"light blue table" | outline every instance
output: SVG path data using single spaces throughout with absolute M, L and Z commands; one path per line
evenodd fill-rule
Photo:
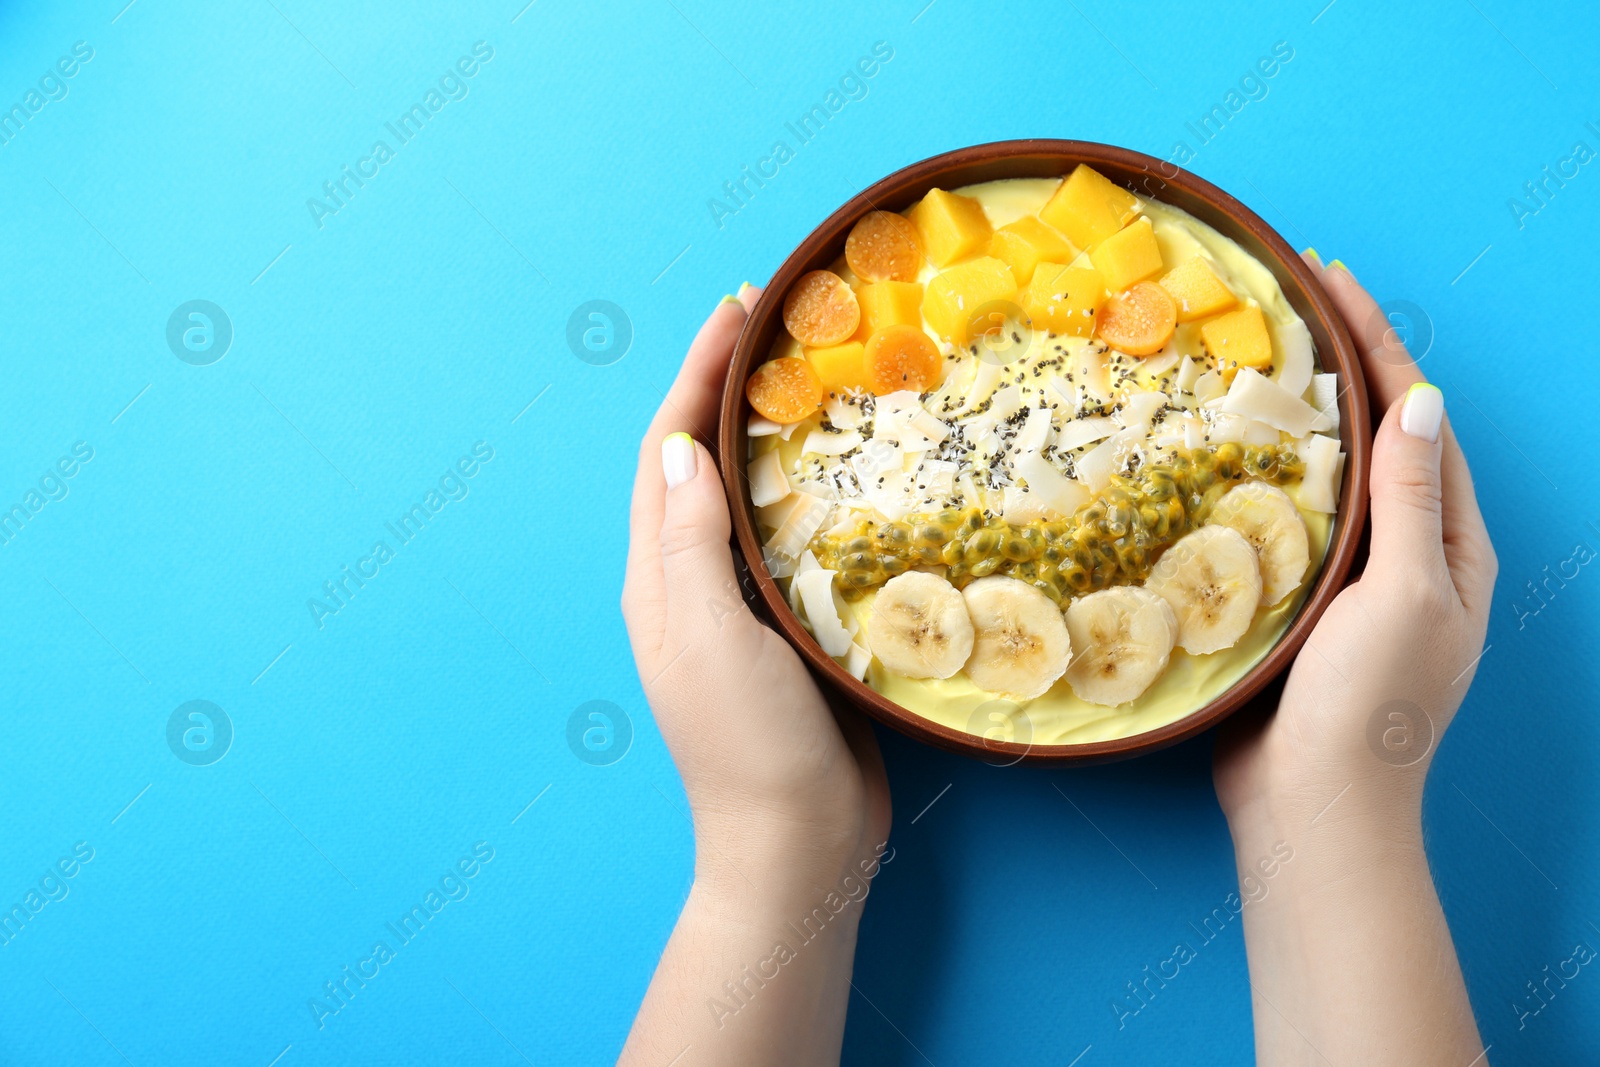
M 1426 808 L 1430 851 L 1493 1063 L 1579 1063 L 1600 1047 L 1600 977 L 1585 971 L 1519 1027 L 1528 982 L 1600 937 L 1594 657 L 1600 571 L 1572 561 L 1600 550 L 1592 451 L 1596 405 L 1593 293 L 1600 164 L 1569 162 L 1576 141 L 1600 152 L 1597 14 L 1576 1 L 1525 10 L 1501 0 L 1195 5 L 904 3 L 715 7 L 700 0 L 644 0 L 623 8 L 550 0 L 340 10 L 299 0 L 101 2 L 0 5 L 0 106 L 0 261 L 0 506 L 24 508 L 1 537 L 0 905 L 25 908 L 0 947 L 0 1064 L 604 1063 L 615 1055 L 687 887 L 692 847 L 680 785 L 641 697 L 617 610 L 634 444 L 693 331 L 723 293 L 768 275 L 798 239 L 850 193 L 905 163 L 955 146 L 1022 135 L 1085 137 L 1172 156 L 1244 199 L 1296 244 L 1341 257 L 1384 300 L 1401 301 L 1470 455 L 1503 568 L 1477 685 L 1438 756 Z M 863 1064 L 1247 1062 L 1251 1032 L 1241 935 L 1229 927 L 1120 1032 L 1110 1002 L 1235 889 L 1227 835 L 1209 784 L 1209 738 L 1130 764 L 1073 772 L 995 770 L 883 735 L 900 821 L 864 923 L 844 1059 Z M 569 715 L 592 700 L 614 702 L 631 722 L 631 748 L 608 767 L 579 761 L 566 740 Z M 591 299 L 623 308 L 631 336 L 585 362 L 567 344 L 568 317 Z M 731 204 L 724 190 L 781 142 L 790 148 L 777 173 Z M 804 143 L 787 126 L 836 89 L 839 109 Z M 1242 80 L 1277 44 L 1292 53 L 1270 80 Z M 874 48 L 890 54 L 870 79 L 842 80 Z M 337 1012 L 309 1008 L 328 982 L 349 991 Z

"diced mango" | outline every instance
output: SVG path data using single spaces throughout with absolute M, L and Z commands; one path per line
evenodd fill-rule
M 1090 251 L 1090 258 L 1111 291 L 1120 292 L 1135 283 L 1160 273 L 1163 263 L 1151 221 L 1146 217 L 1142 217 L 1103 240 Z
M 981 204 L 976 200 L 940 189 L 933 189 L 907 213 L 920 233 L 924 249 L 934 266 L 941 267 L 986 250 L 992 233 L 992 228 Z
M 1202 323 L 1199 328 L 1202 340 L 1207 350 L 1216 360 L 1225 377 L 1231 381 L 1232 374 L 1242 366 L 1264 371 L 1272 365 L 1272 345 L 1265 318 L 1259 306 L 1247 305 Z
M 1054 334 L 1088 337 L 1093 333 L 1098 315 L 1106 298 L 1106 286 L 1098 271 L 1092 268 L 1074 268 L 1055 263 L 1041 262 L 1037 266 L 1029 285 L 1021 296 L 1021 304 L 1035 330 L 1046 330 Z
M 1020 285 L 1025 286 L 1031 281 L 1035 268 L 1039 262 L 1070 262 L 1079 252 L 1063 234 L 1032 216 L 1025 216 L 993 232 L 988 254 L 1006 261 Z
M 1137 212 L 1138 201 L 1132 193 L 1118 186 L 1087 165 L 1079 165 L 1059 187 L 1039 214 L 1040 219 L 1063 233 L 1081 249 L 1096 244 L 1120 230 Z
M 974 332 L 981 332 L 988 327 L 978 313 L 995 302 L 1014 302 L 1017 296 L 1017 284 L 1009 267 L 1003 260 L 993 257 L 981 257 L 943 271 L 928 281 L 921 311 L 937 335 L 959 345 L 966 343 Z
M 848 389 L 865 390 L 869 388 L 864 355 L 864 345 L 858 341 L 850 341 L 839 345 L 806 349 L 806 358 L 826 388 L 833 391 Z
M 1237 298 L 1220 279 L 1202 256 L 1196 256 L 1176 267 L 1158 282 L 1173 298 L 1178 307 L 1178 323 L 1194 321 L 1229 309 L 1237 303 Z
M 855 293 L 861 310 L 861 324 L 854 339 L 864 344 L 875 333 L 889 325 L 908 325 L 920 327 L 923 285 L 913 282 L 885 281 L 860 285 Z

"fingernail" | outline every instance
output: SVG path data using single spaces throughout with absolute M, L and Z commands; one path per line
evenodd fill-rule
M 744 282 L 742 282 L 738 290 L 738 297 L 742 298 L 748 290 L 755 288 L 747 281 Z
M 730 294 L 724 296 L 719 303 L 719 307 L 723 305 L 740 303 L 739 298 L 734 295 Z
M 1342 270 L 1353 279 L 1354 277 L 1353 272 L 1344 264 L 1342 260 L 1335 258 L 1328 266 Z
M 676 432 L 667 436 L 662 443 L 662 464 L 665 480 L 669 490 L 694 478 L 697 467 L 697 455 L 694 441 L 687 432 Z
M 1320 267 L 1322 264 L 1322 260 L 1319 253 L 1312 247 L 1308 247 L 1302 251 L 1302 256 L 1310 256 Z
M 1416 383 L 1409 388 L 1403 402 L 1400 419 L 1402 430 L 1408 435 L 1431 442 L 1437 441 L 1444 413 L 1444 402 L 1441 389 L 1429 383 Z

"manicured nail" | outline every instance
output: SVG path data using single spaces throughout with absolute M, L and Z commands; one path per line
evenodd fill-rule
M 685 432 L 676 432 L 667 436 L 662 443 L 662 464 L 665 480 L 669 490 L 694 478 L 697 468 L 697 456 L 695 444 L 691 436 Z
M 1328 266 L 1332 268 L 1337 268 L 1343 271 L 1353 279 L 1354 277 L 1353 273 L 1341 260 L 1336 258 Z
M 723 297 L 719 303 L 719 307 L 723 305 L 732 304 L 736 304 L 740 302 L 738 298 L 735 295 L 729 294 Z
M 738 297 L 742 298 L 748 290 L 755 288 L 747 281 L 744 282 L 742 282 L 738 290 Z
M 1444 402 L 1441 389 L 1429 383 L 1416 383 L 1408 389 L 1401 410 L 1401 428 L 1408 435 L 1431 442 L 1437 442 L 1444 413 Z
M 1302 252 L 1302 256 L 1310 256 L 1320 266 L 1322 266 L 1322 260 L 1319 253 L 1312 247 L 1308 247 Z

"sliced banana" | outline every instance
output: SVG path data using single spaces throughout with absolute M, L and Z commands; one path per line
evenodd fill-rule
M 942 577 L 921 571 L 909 571 L 886 582 L 878 592 L 868 630 L 868 647 L 889 671 L 908 678 L 948 678 L 961 669 L 974 647 L 974 628 L 961 592 Z
M 1207 522 L 1227 526 L 1241 533 L 1257 552 L 1262 581 L 1262 604 L 1275 605 L 1299 587 L 1310 564 L 1309 540 L 1304 522 L 1290 497 L 1277 487 L 1261 482 L 1246 482 L 1235 487 L 1219 498 Z
M 967 676 L 980 688 L 1017 700 L 1030 700 L 1045 693 L 1064 673 L 1071 657 L 1071 642 L 1060 609 L 1045 594 L 1028 583 L 1008 577 L 992 576 L 969 583 L 962 592 L 976 637 L 966 667 Z
M 1164 672 L 1178 635 L 1178 624 L 1173 609 L 1162 596 L 1142 587 L 1122 586 L 1101 590 L 1073 600 L 1064 618 L 1075 653 L 1065 675 L 1075 694 L 1085 702 L 1114 707 L 1137 699 Z
M 1204 654 L 1231 647 L 1249 628 L 1261 598 L 1262 583 L 1257 554 L 1242 534 L 1226 525 L 1206 525 L 1186 535 L 1163 553 L 1145 583 L 1145 587 L 1163 597 L 1172 608 L 1178 624 L 1177 644 L 1190 654 Z

